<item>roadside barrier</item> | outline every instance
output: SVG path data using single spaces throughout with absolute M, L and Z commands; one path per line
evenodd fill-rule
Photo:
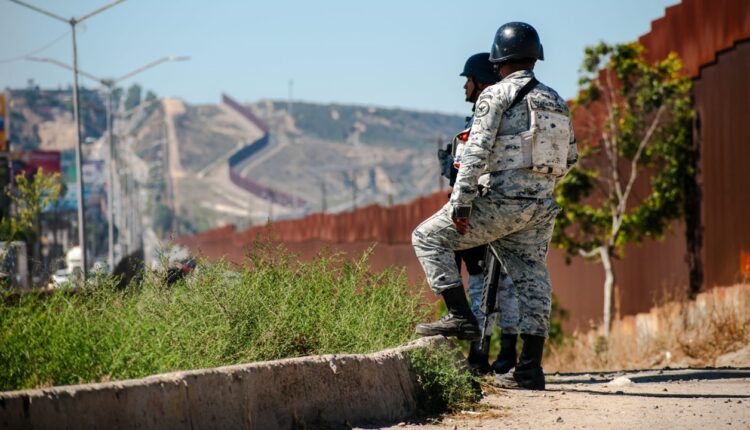
M 419 339 L 403 346 L 369 354 L 357 354 L 313 356 L 156 375 L 141 379 L 0 393 L 0 428 L 27 429 L 185 429 L 280 429 L 348 426 L 378 423 L 396 423 L 415 414 L 417 406 L 415 378 L 408 368 L 406 352 L 420 348 L 430 348 L 446 339 L 441 337 Z

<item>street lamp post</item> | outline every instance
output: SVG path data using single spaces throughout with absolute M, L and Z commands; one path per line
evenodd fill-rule
M 77 140 L 76 143 L 76 156 L 78 207 L 78 233 L 82 256 L 82 273 L 84 281 L 87 275 L 87 257 L 85 237 L 85 226 L 82 171 L 82 160 L 81 127 L 79 105 L 78 76 L 78 67 L 76 33 L 76 25 L 126 0 L 116 0 L 80 17 L 73 17 L 67 19 L 56 14 L 24 2 L 20 0 L 8 0 L 10 1 L 62 22 L 69 24 L 71 28 L 73 51 L 73 74 L 74 78 L 73 95 L 73 106 Z
M 106 88 L 106 119 L 108 131 L 108 155 L 109 159 L 108 168 L 108 196 L 107 200 L 108 214 L 108 260 L 110 270 L 114 270 L 114 240 L 113 199 L 114 193 L 113 186 L 116 157 L 114 156 L 113 111 L 113 92 L 117 84 L 142 72 L 165 62 L 178 61 L 187 61 L 191 57 L 183 56 L 167 56 L 151 62 L 132 71 L 116 79 L 108 79 L 100 78 L 80 70 L 77 70 L 77 73 L 98 82 Z M 74 70 L 78 69 L 74 66 L 72 67 L 64 63 L 50 58 L 30 57 L 25 58 L 31 61 L 51 63 L 66 69 Z

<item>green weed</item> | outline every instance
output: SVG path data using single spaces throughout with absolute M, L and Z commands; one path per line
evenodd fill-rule
M 311 261 L 303 263 L 282 249 L 264 245 L 249 252 L 246 265 L 239 267 L 223 263 L 200 262 L 197 271 L 169 288 L 159 273 L 147 272 L 141 282 L 118 290 L 115 279 L 101 276 L 89 280 L 85 286 L 73 291 L 55 293 L 46 298 L 30 295 L 0 302 L 0 390 L 8 390 L 142 377 L 150 374 L 325 353 L 365 353 L 402 344 L 412 338 L 414 324 L 426 320 L 429 308 L 407 283 L 404 271 L 388 270 L 376 273 L 370 271 L 366 253 L 359 261 L 348 261 L 337 255 L 323 253 Z
M 480 397 L 478 381 L 468 370 L 464 363 L 460 348 L 456 346 L 440 345 L 434 348 L 412 350 L 408 354 L 409 365 L 415 375 L 418 389 L 417 396 L 418 409 L 423 413 L 430 414 L 445 412 L 454 412 L 473 408 Z

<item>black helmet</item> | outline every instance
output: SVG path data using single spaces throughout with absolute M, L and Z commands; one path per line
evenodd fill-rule
M 487 51 L 482 53 L 474 54 L 468 58 L 464 66 L 463 71 L 459 76 L 469 77 L 473 78 L 477 83 L 494 84 L 500 80 L 500 77 L 494 72 L 492 63 L 490 63 L 489 58 L 490 55 Z
M 537 32 L 531 25 L 521 22 L 511 22 L 503 25 L 497 30 L 491 50 L 489 61 L 493 63 L 502 63 L 509 60 L 520 59 L 527 59 L 544 60 L 543 49 Z

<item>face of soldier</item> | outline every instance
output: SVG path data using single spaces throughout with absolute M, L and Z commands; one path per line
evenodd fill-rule
M 464 86 L 465 94 L 465 98 L 467 102 L 476 103 L 477 99 L 480 94 L 485 88 L 489 86 L 488 84 L 480 83 L 475 82 L 472 77 L 467 77 L 466 82 Z
M 465 91 L 465 97 L 467 102 L 475 103 L 478 96 L 477 92 L 477 88 L 475 82 L 472 77 L 467 76 L 465 85 L 463 87 Z

